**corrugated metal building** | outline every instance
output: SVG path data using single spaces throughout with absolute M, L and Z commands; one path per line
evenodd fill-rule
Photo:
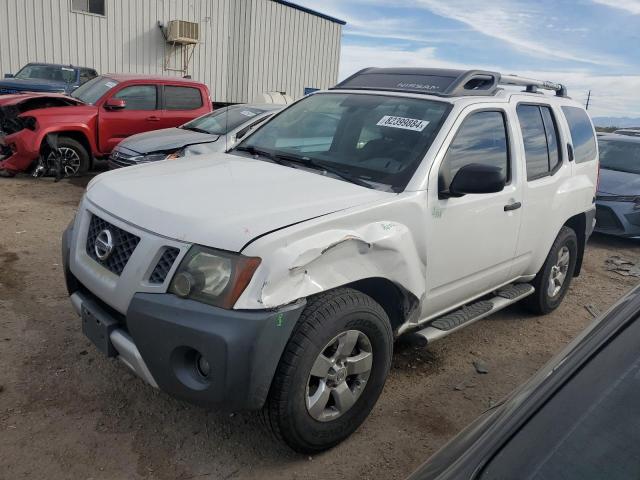
M 94 68 L 100 72 L 183 75 L 166 69 L 179 67 L 184 46 L 173 49 L 166 41 L 158 22 L 166 26 L 172 20 L 185 20 L 199 24 L 199 42 L 194 49 L 188 72 L 195 79 L 204 82 L 211 88 L 213 102 L 247 102 L 259 98 L 262 92 L 273 91 L 285 92 L 293 98 L 302 97 L 305 88 L 327 88 L 337 83 L 342 21 L 282 0 L 0 0 L 0 70 L 5 73 L 14 73 L 27 62 L 69 63 Z

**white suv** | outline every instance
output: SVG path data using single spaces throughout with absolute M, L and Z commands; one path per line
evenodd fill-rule
M 273 432 L 298 452 L 316 452 L 338 444 L 365 420 L 381 392 L 391 364 L 394 337 L 413 331 L 431 342 L 519 300 L 541 315 L 559 306 L 573 277 L 579 273 L 586 240 L 593 229 L 598 153 L 592 124 L 582 106 L 568 98 L 563 86 L 490 72 L 423 69 L 365 69 L 330 90 L 313 94 L 284 109 L 230 152 L 135 167 L 100 175 L 89 184 L 75 219 L 64 236 L 65 271 L 73 305 L 82 318 L 83 331 L 105 355 L 117 357 L 150 384 L 187 401 L 223 409 L 262 409 Z M 539 88 L 555 91 L 555 95 L 538 93 Z

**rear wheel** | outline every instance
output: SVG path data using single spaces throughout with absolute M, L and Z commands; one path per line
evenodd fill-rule
M 305 309 L 280 361 L 263 413 L 267 424 L 276 436 L 298 452 L 315 453 L 335 446 L 354 432 L 367 417 L 382 391 L 391 363 L 393 337 L 389 320 L 382 307 L 369 296 L 351 289 L 343 288 L 313 297 Z
M 55 162 L 58 157 L 61 163 L 62 176 L 67 177 L 71 177 L 85 174 L 88 171 L 90 163 L 90 156 L 86 149 L 81 143 L 74 139 L 67 137 L 59 137 L 57 141 L 57 148 L 55 151 L 49 150 L 46 154 L 46 159 L 47 167 L 50 172 L 54 172 L 56 168 Z
M 549 313 L 558 307 L 566 294 L 574 274 L 577 257 L 578 242 L 576 234 L 571 228 L 563 226 L 555 240 L 544 264 L 532 283 L 535 288 L 535 293 L 524 299 L 525 306 L 534 313 L 541 314 Z

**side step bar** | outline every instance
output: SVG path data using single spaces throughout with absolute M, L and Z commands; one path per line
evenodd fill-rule
M 480 300 L 437 318 L 431 321 L 426 328 L 425 328 L 414 333 L 423 338 L 429 343 L 444 337 L 460 329 L 492 314 L 534 293 L 535 289 L 532 285 L 525 283 L 519 283 L 504 287 L 496 292 L 494 297 L 488 299 Z

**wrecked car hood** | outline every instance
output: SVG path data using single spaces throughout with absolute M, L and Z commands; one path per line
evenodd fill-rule
M 87 196 L 89 201 L 113 215 L 144 229 L 175 239 L 238 252 L 254 238 L 299 222 L 366 203 L 394 197 L 394 193 L 383 192 L 356 185 L 317 173 L 224 153 L 216 153 L 186 158 L 176 161 L 169 160 L 116 170 L 99 175 L 88 185 Z
M 19 105 L 33 99 L 64 99 L 75 103 L 76 104 L 81 104 L 81 102 L 65 94 L 49 93 L 40 93 L 32 92 L 30 93 L 24 93 L 4 95 L 0 96 L 0 106 Z
M 140 154 L 145 154 L 157 151 L 177 150 L 189 145 L 212 142 L 218 141 L 219 135 L 215 135 L 192 131 L 179 128 L 167 128 L 133 135 L 122 141 L 119 146 Z
M 36 115 L 36 111 L 48 110 L 46 113 L 37 112 L 46 115 L 56 115 L 62 112 L 58 110 L 51 110 L 57 107 L 81 106 L 87 109 L 95 109 L 95 107 L 86 105 L 72 97 L 60 94 L 42 94 L 33 93 L 27 94 L 0 95 L 0 130 L 5 136 L 22 130 L 25 126 L 20 116 L 27 112 L 34 112 L 29 115 Z M 63 113 L 68 114 L 66 110 Z

